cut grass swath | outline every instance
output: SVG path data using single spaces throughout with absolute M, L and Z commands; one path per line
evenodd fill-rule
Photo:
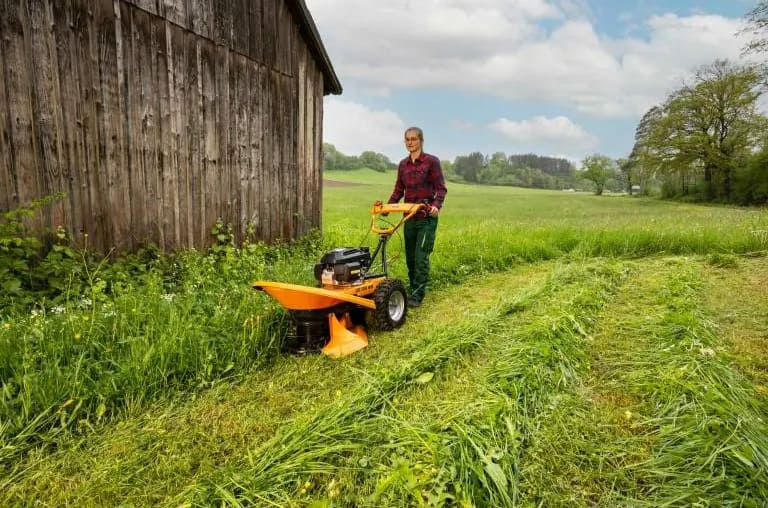
M 427 372 L 434 373 L 457 356 L 472 350 L 485 341 L 493 338 L 495 329 L 512 313 L 526 309 L 539 297 L 562 285 L 601 275 L 574 264 L 548 280 L 544 285 L 505 301 L 481 315 L 447 329 L 443 327 L 436 329 L 426 341 L 427 345 L 399 368 L 389 372 L 379 372 L 362 382 L 359 390 L 340 398 L 338 403 L 325 407 L 308 419 L 300 419 L 276 437 L 251 453 L 248 463 L 234 467 L 189 492 L 198 502 L 215 503 L 234 497 L 242 504 L 249 504 L 262 498 L 282 503 L 294 499 L 303 479 L 317 475 L 334 476 L 346 469 L 356 470 L 363 466 L 349 465 L 344 458 L 360 449 L 378 435 L 379 419 L 375 417 L 399 393 L 419 383 L 419 377 Z M 486 464 L 490 477 L 483 480 L 495 484 L 497 488 L 504 484 L 503 478 L 492 464 Z M 472 429 L 467 428 L 467 435 L 478 437 Z

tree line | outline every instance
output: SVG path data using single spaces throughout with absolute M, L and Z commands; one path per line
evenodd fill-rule
M 552 189 L 593 189 L 595 184 L 585 178 L 568 159 L 527 154 L 508 155 L 501 151 L 487 156 L 480 152 L 473 152 L 466 155 L 459 155 L 453 160 L 440 160 L 446 179 L 452 181 L 488 185 L 504 185 L 533 188 Z M 323 143 L 323 170 L 351 170 L 366 168 L 381 172 L 396 169 L 397 165 L 385 155 L 371 151 L 362 152 L 358 157 L 341 153 L 333 144 Z M 619 190 L 624 187 L 619 178 L 608 178 L 607 187 L 613 190 Z
M 386 155 L 372 151 L 364 151 L 358 156 L 347 155 L 337 150 L 333 144 L 323 143 L 323 170 L 353 170 L 363 168 L 368 168 L 380 172 L 396 169 L 397 165 L 390 160 Z

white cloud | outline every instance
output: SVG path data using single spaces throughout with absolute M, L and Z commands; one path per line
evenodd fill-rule
M 501 118 L 490 124 L 490 128 L 504 136 L 514 143 L 516 148 L 525 150 L 526 147 L 546 148 L 579 152 L 588 152 L 596 147 L 598 140 L 580 126 L 565 116 L 559 116 L 552 118 L 538 116 L 528 120 L 514 121 L 505 118 Z
M 520 101 L 554 102 L 596 117 L 637 117 L 666 97 L 692 69 L 720 58 L 738 59 L 744 41 L 733 36 L 740 27 L 740 21 L 715 15 L 679 16 L 675 14 L 663 14 L 651 17 L 631 37 L 611 38 L 599 34 L 589 19 L 589 7 L 581 0 L 392 0 L 358 0 L 353 7 L 345 0 L 307 0 L 342 82 L 357 89 L 380 94 L 393 90 L 409 88 L 450 88 Z
M 397 153 L 397 149 L 402 149 L 402 137 L 406 126 L 403 120 L 395 113 L 389 110 L 375 110 L 361 104 L 344 100 L 333 96 L 325 97 L 323 124 L 324 138 L 335 145 L 338 150 L 347 155 L 359 155 L 362 151 L 371 150 L 385 154 L 392 153 Z

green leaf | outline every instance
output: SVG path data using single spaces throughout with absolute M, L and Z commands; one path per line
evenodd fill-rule
M 20 290 L 21 286 L 21 281 L 15 278 L 13 278 L 3 282 L 3 286 L 4 290 L 10 293 L 16 293 Z
M 425 384 L 432 380 L 434 376 L 434 372 L 424 372 L 415 379 L 415 382 L 419 384 Z
M 497 487 L 501 490 L 505 490 L 507 486 L 507 479 L 501 467 L 497 464 L 493 462 L 488 461 L 485 465 L 485 470 L 488 475 L 492 480 Z

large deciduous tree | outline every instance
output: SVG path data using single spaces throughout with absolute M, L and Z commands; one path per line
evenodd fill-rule
M 615 163 L 610 157 L 599 154 L 594 154 L 585 158 L 582 162 L 583 178 L 593 182 L 596 186 L 595 195 L 602 195 L 606 182 L 611 178 L 615 176 Z
M 757 144 L 765 119 L 757 112 L 760 78 L 758 73 L 753 67 L 737 66 L 723 60 L 718 60 L 712 64 L 701 68 L 695 74 L 693 83 L 685 85 L 670 96 L 659 114 L 655 112 L 641 134 L 637 152 L 644 168 L 652 168 L 666 178 L 669 185 L 673 185 L 683 194 L 688 194 L 691 185 L 702 179 L 704 196 L 707 200 L 732 198 L 734 165 Z

